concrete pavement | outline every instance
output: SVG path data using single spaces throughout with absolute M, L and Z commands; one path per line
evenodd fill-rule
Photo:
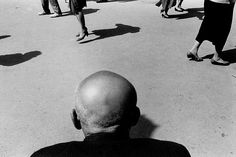
M 70 111 L 74 104 L 74 90 L 76 86 L 84 77 L 98 70 L 111 70 L 124 76 L 134 84 L 138 93 L 138 105 L 141 109 L 143 115 L 138 125 L 131 133 L 131 137 L 148 137 L 179 142 L 187 147 L 193 157 L 234 157 L 236 153 L 235 149 L 236 127 L 236 64 L 225 67 L 211 65 L 210 60 L 206 58 L 202 63 L 191 62 L 186 59 L 186 52 L 192 45 L 201 23 L 203 0 L 186 0 L 183 4 L 183 8 L 193 8 L 189 14 L 180 15 L 170 19 L 164 19 L 159 16 L 160 8 L 155 7 L 155 0 L 126 1 L 122 0 L 98 4 L 93 1 L 88 1 L 88 6 L 85 10 L 86 23 L 90 34 L 82 43 L 77 42 L 75 36 L 78 32 L 78 24 L 74 16 L 65 16 L 53 19 L 46 16 L 41 17 L 36 14 L 41 10 L 40 1 L 24 0 L 16 0 L 6 1 L 0 0 L 0 10 L 1 18 L 0 29 L 0 88 L 0 157 L 22 157 L 29 156 L 34 151 L 42 147 L 60 142 L 83 139 L 82 134 L 74 129 L 70 120 Z M 231 54 L 235 62 L 236 23 L 234 19 L 231 33 L 225 46 L 225 50 Z M 205 42 L 200 49 L 200 56 L 205 56 L 214 53 L 214 48 L 209 42 Z M 59 0 L 62 10 L 69 11 L 63 0 Z M 171 10 L 170 14 L 181 14 Z

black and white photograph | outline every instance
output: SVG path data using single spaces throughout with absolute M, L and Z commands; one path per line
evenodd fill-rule
M 0 0 L 0 133 L 0 157 L 236 157 L 236 21 L 235 0 Z

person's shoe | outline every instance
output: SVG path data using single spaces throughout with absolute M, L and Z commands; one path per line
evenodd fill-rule
M 83 34 L 80 34 L 78 39 L 76 40 L 79 41 L 80 41 L 84 39 L 86 35 L 87 37 L 88 35 L 88 33 L 87 28 L 81 33 Z
M 109 2 L 107 0 L 97 0 L 96 3 L 100 3 Z
M 54 18 L 59 17 L 63 14 L 59 13 L 61 14 L 55 13 L 53 14 L 49 17 Z
M 183 8 L 175 7 L 175 11 L 179 12 L 183 12 L 185 10 Z
M 161 1 L 160 1 L 156 3 L 155 6 L 160 7 L 162 3 Z
M 38 15 L 40 16 L 52 14 L 50 12 L 46 13 L 48 12 L 39 12 Z
M 212 58 L 211 61 L 212 64 L 217 65 L 221 65 L 225 66 L 230 65 L 230 62 L 228 61 L 226 61 L 220 58 L 216 59 Z
M 187 59 L 188 57 L 191 61 L 192 60 L 199 62 L 204 60 L 196 54 L 194 54 L 191 52 L 187 52 Z
M 169 15 L 167 13 L 163 12 L 162 11 L 161 16 L 164 18 L 169 18 Z

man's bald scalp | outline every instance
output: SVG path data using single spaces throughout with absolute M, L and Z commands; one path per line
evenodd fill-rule
M 131 83 L 126 79 L 120 75 L 109 71 L 99 71 L 89 76 L 80 83 L 77 93 L 78 98 L 78 102 L 76 106 L 76 109 L 79 114 L 80 119 L 82 123 L 86 123 L 90 125 L 95 125 L 98 127 L 106 127 L 123 124 L 129 121 L 129 113 L 136 108 L 137 96 L 135 89 Z

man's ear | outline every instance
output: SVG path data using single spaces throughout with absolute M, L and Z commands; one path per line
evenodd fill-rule
M 76 129 L 80 130 L 81 129 L 81 125 L 80 121 L 77 117 L 77 114 L 75 109 L 72 109 L 71 118 L 74 125 Z
M 138 107 L 135 107 L 135 108 L 133 112 L 132 117 L 131 126 L 135 126 L 137 123 L 139 119 L 140 115 L 140 111 Z

